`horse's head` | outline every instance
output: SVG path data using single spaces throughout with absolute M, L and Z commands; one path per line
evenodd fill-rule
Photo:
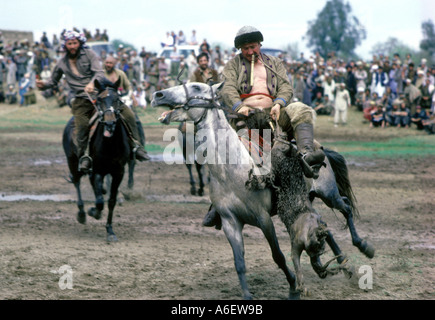
M 120 78 L 114 83 L 105 78 L 104 78 L 102 82 L 95 80 L 95 87 L 98 89 L 97 104 L 101 117 L 100 122 L 104 124 L 104 137 L 111 137 L 115 130 L 117 118 L 119 113 L 119 109 L 122 105 L 122 101 L 120 99 L 118 94 L 118 90 L 120 83 Z
M 169 107 L 171 110 L 164 112 L 159 120 L 163 123 L 168 124 L 171 122 L 175 122 L 192 121 L 196 122 L 200 120 L 204 114 L 207 108 L 214 108 L 216 105 L 217 94 L 221 90 L 223 83 L 216 84 L 211 86 L 203 83 L 196 82 L 175 86 L 170 88 L 155 92 L 151 103 L 153 107 Z

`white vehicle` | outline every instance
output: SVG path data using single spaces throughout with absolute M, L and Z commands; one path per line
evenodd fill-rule
M 92 42 L 87 42 L 86 45 L 91 49 L 100 57 L 103 50 L 108 54 L 113 53 L 116 58 L 116 50 L 110 42 L 102 41 L 90 41 Z
M 183 55 L 185 60 L 186 60 L 193 50 L 195 54 L 196 57 L 199 53 L 199 45 L 179 45 L 181 46 L 176 46 L 178 55 Z M 168 66 L 168 70 L 171 70 L 171 61 L 170 56 L 174 49 L 174 47 L 164 47 L 158 52 L 157 57 L 158 58 L 163 57 L 165 58 L 165 62 Z

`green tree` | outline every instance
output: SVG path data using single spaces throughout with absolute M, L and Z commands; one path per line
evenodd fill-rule
M 411 60 L 418 65 L 423 57 L 429 60 L 430 62 L 430 58 L 427 52 L 423 50 L 421 51 L 415 50 L 401 41 L 396 38 L 390 37 L 384 42 L 379 42 L 374 45 L 371 50 L 371 54 L 376 55 L 382 54 L 391 58 L 392 58 L 395 53 L 398 53 L 401 58 L 403 62 L 407 54 L 411 54 Z
M 308 41 L 308 47 L 313 48 L 314 52 L 318 51 L 325 58 L 329 52 L 335 51 L 337 55 L 346 57 L 353 56 L 355 48 L 366 38 L 366 32 L 364 28 L 356 17 L 352 15 L 352 9 L 349 3 L 344 3 L 343 0 L 329 0 L 324 7 L 315 20 L 308 22 L 309 26 L 306 34 Z
M 393 37 L 389 37 L 385 42 L 379 42 L 375 44 L 372 48 L 371 52 L 373 55 L 377 55 L 381 54 L 386 55 L 391 57 L 396 53 L 397 53 L 403 58 L 408 54 L 414 56 L 418 53 L 417 52 L 407 45 L 398 39 Z
M 434 24 L 431 19 L 422 23 L 423 40 L 420 43 L 420 49 L 421 49 L 427 52 L 430 57 L 434 60 L 435 50 L 435 29 Z

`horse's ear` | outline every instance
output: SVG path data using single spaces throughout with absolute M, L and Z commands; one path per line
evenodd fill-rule
M 217 93 L 222 89 L 225 82 L 226 81 L 219 83 L 213 85 L 212 87 L 214 92 Z
M 121 77 L 118 77 L 117 81 L 114 83 L 114 87 L 116 90 L 120 87 L 121 81 Z
M 98 91 L 98 92 L 102 91 L 102 87 L 100 83 L 96 78 L 94 81 L 95 88 L 96 87 Z

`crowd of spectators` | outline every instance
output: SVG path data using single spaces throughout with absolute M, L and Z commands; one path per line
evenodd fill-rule
M 344 124 L 346 123 L 346 115 L 342 115 L 344 100 L 348 108 L 353 107 L 362 112 L 363 119 L 368 122 L 370 127 L 392 127 L 407 128 L 414 127 L 418 130 L 425 130 L 429 133 L 435 133 L 434 116 L 435 97 L 434 93 L 435 83 L 435 65 L 428 66 L 426 58 L 415 62 L 409 53 L 405 58 L 396 53 L 391 57 L 382 54 L 373 56 L 371 61 L 345 61 L 339 58 L 332 52 L 325 58 L 321 57 L 318 53 L 305 60 L 302 52 L 300 59 L 285 61 L 288 71 L 288 75 L 293 84 L 295 91 L 295 98 L 312 107 L 320 114 L 334 115 L 334 125 L 338 126 L 339 116 Z
M 395 127 L 408 128 L 412 127 L 434 133 L 435 77 L 435 65 L 428 66 L 425 58 L 417 62 L 409 53 L 405 58 L 396 53 L 392 57 L 382 54 L 374 55 L 370 61 L 343 60 L 332 52 L 323 58 L 318 52 L 306 59 L 303 52 L 294 60 L 283 53 L 279 56 L 283 60 L 289 78 L 294 88 L 294 99 L 313 107 L 319 115 L 333 115 L 335 127 L 340 123 L 346 124 L 347 119 L 346 110 L 352 107 L 362 112 L 362 119 L 372 127 Z M 188 38 L 181 29 L 177 34 L 173 32 L 167 32 L 166 37 L 160 42 L 161 46 L 173 48 L 177 68 L 169 68 L 163 57 L 158 58 L 156 53 L 146 51 L 144 46 L 140 51 L 120 45 L 114 52 L 102 52 L 100 56 L 102 65 L 107 55 L 116 55 L 118 62 L 116 67 L 124 71 L 131 82 L 135 94 L 145 106 L 149 103 L 153 92 L 178 84 L 177 79 L 182 68 L 188 69 L 178 79 L 187 82 L 198 66 L 194 50 L 188 57 L 176 55 L 177 47 L 184 45 L 198 46 L 198 53 L 206 52 L 209 56 L 210 68 L 215 69 L 220 76 L 225 65 L 236 53 L 235 49 L 222 51 L 218 45 L 212 48 L 206 39 L 198 41 L 195 29 Z M 53 35 L 51 42 L 44 31 L 40 40 L 31 45 L 27 40 L 4 44 L 0 32 L 0 51 L 0 102 L 4 101 L 26 105 L 35 102 L 35 78 L 45 79 L 50 77 L 54 66 L 62 55 L 59 39 L 62 39 L 63 30 L 59 37 Z M 60 106 L 67 105 L 69 89 L 65 84 L 60 88 L 43 93 L 44 97 L 56 97 Z M 96 29 L 93 35 L 88 29 L 75 30 L 84 34 L 89 41 L 109 41 L 107 30 Z
M 26 39 L 19 41 L 5 43 L 2 33 L 0 31 L 0 102 L 5 102 L 11 104 L 17 103 L 21 106 L 25 106 L 36 103 L 36 79 L 40 78 L 44 80 L 51 78 L 51 73 L 58 60 L 63 56 L 59 39 L 61 39 L 66 30 L 65 28 L 59 36 L 59 38 L 55 33 L 50 41 L 45 31 L 39 40 L 32 43 Z M 69 89 L 63 80 L 62 84 L 53 90 L 44 91 L 42 94 L 45 98 L 55 97 L 59 106 L 63 106 L 67 104 Z M 87 29 L 83 29 L 83 33 L 87 35 L 87 41 L 108 41 L 107 29 L 102 32 L 97 28 L 93 36 Z M 80 32 L 76 27 L 76 31 Z

